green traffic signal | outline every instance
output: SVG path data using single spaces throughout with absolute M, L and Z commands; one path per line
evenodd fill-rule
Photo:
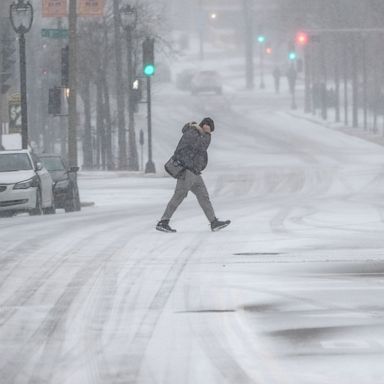
M 143 42 L 142 46 L 143 56 L 143 71 L 144 75 L 148 77 L 152 76 L 155 72 L 154 57 L 154 40 L 153 38 L 149 38 L 147 37 Z
M 154 75 L 155 71 L 155 66 L 151 64 L 147 64 L 146 66 L 145 64 L 143 71 L 146 76 L 150 77 L 150 76 Z
M 288 56 L 289 60 L 295 60 L 297 57 L 296 52 L 292 52 L 294 51 L 288 53 L 290 54 Z
M 264 43 L 265 41 L 265 36 L 263 35 L 259 35 L 258 38 L 258 42 L 260 43 Z

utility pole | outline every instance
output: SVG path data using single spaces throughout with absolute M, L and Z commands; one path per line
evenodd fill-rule
M 78 166 L 77 153 L 77 111 L 76 107 L 77 99 L 77 59 L 76 61 L 77 53 L 77 0 L 70 0 L 69 5 L 69 86 L 68 109 L 68 157 L 69 167 Z

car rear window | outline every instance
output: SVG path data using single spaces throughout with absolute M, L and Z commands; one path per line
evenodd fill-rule
M 6 172 L 26 170 L 33 170 L 32 164 L 29 157 L 26 153 L 8 153 L 6 154 L 0 154 L 0 172 Z
M 40 158 L 45 168 L 49 171 L 64 171 L 65 169 L 64 165 L 60 157 L 42 157 Z

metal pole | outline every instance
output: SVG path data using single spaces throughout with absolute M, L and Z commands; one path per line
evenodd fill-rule
M 69 87 L 68 110 L 68 158 L 69 166 L 77 166 L 78 162 L 77 157 L 77 111 L 76 107 L 77 99 L 77 78 L 76 74 L 77 68 L 77 62 L 76 58 L 77 54 L 77 0 L 70 0 L 69 7 Z
M 117 110 L 118 130 L 118 170 L 127 170 L 126 140 L 125 121 L 125 114 L 124 110 L 125 102 L 125 97 L 122 82 L 123 84 L 122 75 L 122 55 L 120 26 L 119 5 L 119 0 L 113 0 L 114 33 L 115 57 L 115 62 L 116 70 L 115 74 L 116 86 Z
M 310 113 L 311 109 L 310 87 L 310 66 L 309 51 L 310 47 L 306 46 L 303 47 L 304 53 L 304 74 L 305 80 L 304 78 L 305 84 L 305 101 L 304 112 L 306 113 Z
M 328 107 L 327 90 L 327 71 L 325 57 L 326 57 L 325 48 L 325 40 L 323 39 L 322 38 L 320 50 L 321 49 L 321 82 L 320 88 L 321 100 L 321 116 L 325 121 L 327 118 L 328 113 L 327 109 Z
M 20 80 L 21 102 L 21 121 L 22 149 L 28 149 L 28 117 L 27 104 L 26 71 L 26 54 L 25 41 L 25 37 L 24 33 L 19 33 L 19 42 L 20 64 Z
M 141 148 L 140 153 L 140 170 L 143 171 L 144 169 L 143 151 L 144 139 L 144 133 L 142 129 L 140 129 L 140 144 Z
M 260 43 L 260 89 L 265 89 L 264 74 L 264 43 Z
M 129 140 L 128 165 L 128 169 L 135 171 L 139 170 L 137 149 L 136 142 L 135 128 L 134 113 L 134 104 L 132 88 L 133 86 L 133 74 L 132 51 L 132 31 L 129 26 L 127 29 L 127 56 L 128 78 L 128 136 Z
M 152 160 L 152 136 L 151 115 L 151 78 L 147 76 L 147 116 L 148 138 L 148 161 L 145 168 L 145 173 L 156 173 L 155 166 L 155 165 Z
M 205 19 L 202 7 L 202 0 L 199 0 L 198 17 L 198 22 L 197 22 L 199 37 L 199 56 L 200 60 L 204 60 L 204 35 Z

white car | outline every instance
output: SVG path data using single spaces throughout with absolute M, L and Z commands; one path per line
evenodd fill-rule
M 217 94 L 222 94 L 222 81 L 221 77 L 217 71 L 213 70 L 205 70 L 199 72 L 195 74 L 191 80 L 191 93 L 196 94 L 202 92 L 214 92 Z
M 8 216 L 18 212 L 27 212 L 31 215 L 39 215 L 43 213 L 55 213 L 55 208 L 53 194 L 53 184 L 52 179 L 49 173 L 43 166 L 37 156 L 27 150 L 17 150 L 13 151 L 0 151 L 0 214 Z

